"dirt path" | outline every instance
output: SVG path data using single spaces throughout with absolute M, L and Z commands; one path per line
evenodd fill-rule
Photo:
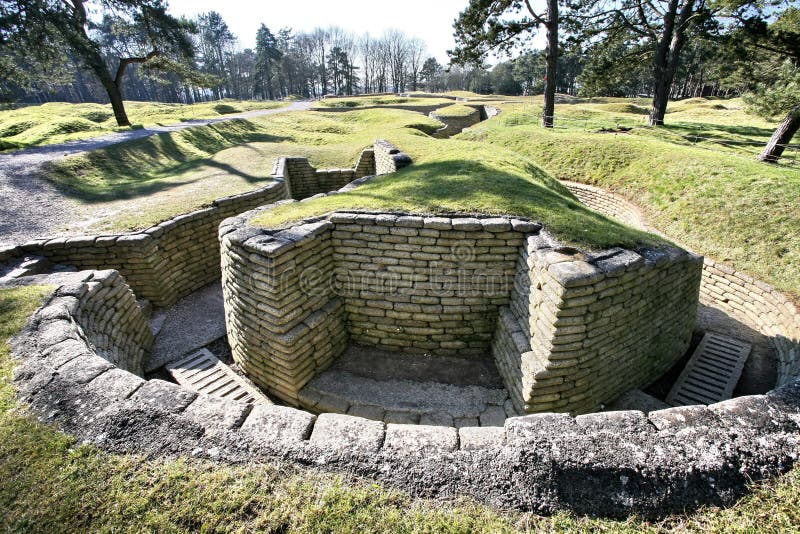
M 43 164 L 92 150 L 161 133 L 177 131 L 191 127 L 211 124 L 239 118 L 250 118 L 284 112 L 307 110 L 312 106 L 312 102 L 294 102 L 283 108 L 252 111 L 209 119 L 198 119 L 165 126 L 157 126 L 125 132 L 114 133 L 94 138 L 38 147 L 0 154 L 0 246 L 20 244 L 33 238 L 63 234 L 68 227 L 76 222 L 71 205 L 50 182 L 42 178 L 40 170 Z

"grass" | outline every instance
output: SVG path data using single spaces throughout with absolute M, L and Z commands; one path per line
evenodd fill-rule
M 338 209 L 397 210 L 424 213 L 457 212 L 519 215 L 546 222 L 547 228 L 565 242 L 593 249 L 621 246 L 637 247 L 661 242 L 658 238 L 617 223 L 583 207 L 566 189 L 527 159 L 507 150 L 487 149 L 486 144 L 457 140 L 435 140 L 421 133 L 394 131 L 385 136 L 410 155 L 415 164 L 396 173 L 381 176 L 349 192 L 308 201 L 298 206 L 290 205 L 280 206 L 253 219 L 252 225 L 277 226 L 306 217 Z
M 21 105 L 0 111 L 0 150 L 30 147 L 92 137 L 114 132 L 130 130 L 130 128 L 117 126 L 110 104 L 75 104 L 59 102 L 37 105 Z M 129 101 L 124 104 L 133 129 L 145 126 L 170 124 L 193 119 L 210 118 L 259 109 L 270 109 L 282 106 L 279 102 L 223 100 L 192 105 Z
M 131 532 L 339 532 L 444 532 L 451 533 L 531 531 L 544 532 L 787 532 L 800 526 L 800 467 L 761 487 L 729 509 L 706 508 L 689 515 L 673 516 L 651 523 L 632 517 L 624 521 L 579 517 L 564 511 L 547 517 L 496 510 L 467 499 L 435 501 L 416 499 L 376 484 L 310 469 L 274 464 L 223 465 L 185 458 L 148 459 L 140 456 L 107 453 L 92 446 L 80 445 L 51 426 L 37 422 L 15 401 L 10 378 L 13 365 L 6 340 L 16 333 L 50 290 L 42 287 L 0 289 L 0 504 L 2 529 L 11 532 Z
M 657 129 L 645 128 L 650 105 L 650 99 L 638 98 L 632 99 L 603 97 L 584 99 L 559 94 L 555 115 L 556 128 L 594 132 L 605 129 L 633 128 L 632 135 L 641 135 L 650 139 L 657 138 L 680 146 L 695 146 L 742 156 L 752 157 L 759 153 L 775 129 L 778 121 L 770 121 L 747 113 L 742 99 L 694 98 L 670 103 L 665 120 L 666 126 Z M 523 99 L 533 107 L 530 118 L 514 114 L 504 118 L 504 123 L 511 126 L 520 125 L 521 121 L 535 124 L 540 111 L 541 96 Z M 786 156 L 800 163 L 800 151 L 787 151 Z M 796 135 L 795 142 L 800 141 L 800 135 Z
M 800 174 L 796 168 L 759 163 L 737 149 L 692 145 L 661 129 L 637 128 L 626 134 L 599 133 L 596 129 L 561 121 L 562 128 L 548 130 L 538 127 L 539 107 L 528 105 L 507 107 L 501 117 L 480 124 L 457 138 L 490 144 L 527 156 L 556 178 L 594 184 L 621 194 L 642 208 L 653 225 L 664 233 L 697 251 L 729 264 L 775 286 L 797 301 L 800 294 L 800 215 Z M 745 115 L 736 101 L 700 101 L 679 103 L 667 117 L 672 129 L 727 129 L 755 142 L 760 142 L 773 125 Z M 591 124 L 636 123 L 627 111 L 606 111 L 610 105 L 639 106 L 638 101 L 558 105 L 555 117 L 584 117 Z M 671 122 L 680 116 L 686 123 Z
M 213 199 L 254 189 L 268 184 L 274 160 L 281 155 L 306 156 L 318 168 L 351 167 L 363 148 L 370 145 L 387 130 L 435 132 L 440 122 L 416 114 L 395 110 L 361 110 L 345 114 L 333 114 L 292 112 L 247 120 L 239 119 L 150 137 L 112 146 L 60 161 L 49 168 L 48 175 L 76 205 L 77 211 L 93 223 L 81 230 L 85 232 L 119 231 L 145 228 L 167 218 L 209 204 Z
M 454 104 L 437 110 L 436 110 L 435 114 L 440 117 L 447 118 L 467 118 L 480 112 L 474 108 L 460 104 Z
M 419 106 L 429 106 L 449 103 L 453 100 L 442 98 L 425 98 L 403 97 L 388 95 L 380 96 L 365 96 L 361 97 L 324 99 L 318 102 L 319 107 L 340 108 L 355 108 L 371 106 L 387 106 L 398 105 L 414 107 Z

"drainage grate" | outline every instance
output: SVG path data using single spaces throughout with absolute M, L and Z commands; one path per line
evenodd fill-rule
M 164 366 L 178 383 L 196 392 L 227 399 L 231 399 L 251 404 L 273 404 L 270 400 L 256 388 L 249 384 L 229 367 L 223 363 L 207 349 L 200 349 L 181 360 Z
M 731 398 L 735 387 L 741 375 L 744 364 L 752 349 L 749 343 L 715 333 L 706 333 L 667 397 L 666 402 L 674 406 L 681 406 L 697 404 L 710 404 Z

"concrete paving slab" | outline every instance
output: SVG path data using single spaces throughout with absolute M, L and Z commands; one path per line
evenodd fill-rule
M 192 352 L 226 335 L 222 290 L 219 282 L 215 282 L 182 299 L 170 308 L 163 310 L 163 324 L 158 331 L 149 360 L 145 366 L 145 372 L 151 372 Z

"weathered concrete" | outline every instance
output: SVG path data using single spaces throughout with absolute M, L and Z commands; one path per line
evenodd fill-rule
M 145 366 L 145 371 L 150 372 L 206 345 L 226 335 L 224 307 L 221 285 L 215 282 L 185 297 L 164 311 L 164 321 L 155 339 L 151 354 Z

